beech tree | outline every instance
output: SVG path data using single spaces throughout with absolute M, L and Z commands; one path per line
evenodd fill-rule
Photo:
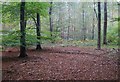
M 41 16 L 43 16 L 43 17 L 48 15 L 46 15 L 47 11 L 48 5 L 47 3 L 43 3 L 39 2 L 39 3 L 34 2 L 30 2 L 30 4 L 29 2 L 27 6 L 32 6 L 30 8 L 28 7 L 27 9 L 29 13 L 30 11 L 30 13 L 27 14 L 30 15 L 30 18 L 31 16 L 36 26 L 36 31 L 37 41 L 36 50 L 41 50 L 42 49 L 41 44 Z M 37 6 L 34 6 L 35 5 Z M 34 8 L 34 9 L 33 10 L 33 8 Z M 31 12 L 31 11 L 32 11 L 33 12 Z
M 107 44 L 107 39 L 106 41 L 107 35 L 107 2 L 104 2 L 104 22 L 103 35 L 103 44 L 107 45 L 105 44 Z
M 37 22 L 36 26 L 37 38 L 38 39 L 36 48 L 37 50 L 41 50 L 42 49 L 41 46 L 40 39 L 41 35 L 40 30 L 41 32 L 41 26 L 40 15 L 41 14 L 37 13 Z
M 95 14 L 96 14 L 97 17 L 96 10 L 95 10 L 95 2 L 93 4 L 94 7 L 93 7 L 94 9 L 93 9 L 93 23 L 92 23 L 92 40 L 94 40 L 94 33 L 96 33 L 94 32 L 95 31 Z M 94 14 L 95 13 L 95 14 Z
M 84 8 L 85 5 L 83 3 L 82 7 L 83 11 L 82 9 L 82 15 L 83 19 L 82 17 L 83 25 L 82 29 L 84 36 L 83 34 L 83 39 L 85 42 L 86 38 L 86 29 L 87 31 L 85 24 L 85 9 L 84 11 L 85 7 Z
M 21 34 L 20 41 L 20 53 L 19 57 L 26 57 L 27 56 L 26 51 L 26 47 L 25 34 L 26 34 L 25 31 L 26 26 L 25 13 L 25 0 L 22 0 L 20 6 L 20 30 Z
M 71 23 L 71 16 L 70 11 L 71 3 L 67 3 L 68 5 L 68 16 L 69 22 L 68 29 L 67 40 L 69 40 L 70 36 L 70 29 L 71 25 L 70 27 Z
M 98 2 L 98 35 L 97 48 L 100 49 L 101 49 L 101 4 L 102 3 Z
M 52 6 L 53 2 L 50 2 L 49 15 L 50 28 L 51 36 L 52 37 L 53 28 L 52 19 Z

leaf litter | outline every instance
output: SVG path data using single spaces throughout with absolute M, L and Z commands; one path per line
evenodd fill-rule
M 118 58 L 116 54 L 117 53 L 112 54 L 111 50 L 108 49 L 96 50 L 94 48 L 74 47 L 44 47 L 41 51 L 31 50 L 27 50 L 28 58 L 25 58 L 21 59 L 17 58 L 19 51 L 15 50 L 17 51 L 9 52 L 7 51 L 3 52 L 2 59 L 2 73 L 3 71 L 2 79 L 5 80 L 114 80 L 118 79 L 118 66 L 117 62 Z M 110 54 L 111 54 L 113 55 L 109 55 Z

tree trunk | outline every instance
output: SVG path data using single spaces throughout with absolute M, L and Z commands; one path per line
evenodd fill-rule
M 69 39 L 69 37 L 70 27 L 68 26 L 67 38 L 68 41 Z
M 70 10 L 70 4 L 68 2 L 68 11 L 69 17 L 68 15 L 69 20 L 68 18 L 69 22 L 68 29 L 67 37 L 67 40 L 69 40 L 70 36 L 70 27 L 71 23 Z
M 93 23 L 92 34 L 92 40 L 94 40 L 94 33 L 95 23 L 95 19 L 93 14 Z
M 41 46 L 40 40 L 41 34 L 40 33 L 41 29 L 40 31 L 41 27 L 40 23 L 41 25 L 40 19 L 40 15 L 41 14 L 37 13 L 37 25 L 36 23 L 37 27 L 36 25 L 37 38 L 38 41 L 37 42 L 36 50 L 41 50 L 42 49 Z
M 25 34 L 26 34 L 25 31 L 26 26 L 25 15 L 25 2 L 26 1 L 22 0 L 20 7 L 20 30 L 21 34 L 20 41 L 20 53 L 19 57 L 23 57 L 22 58 L 27 56 L 26 51 L 26 47 Z
M 50 2 L 49 15 L 50 26 L 51 38 L 52 36 L 53 28 L 52 19 L 51 14 L 52 16 L 52 6 L 53 2 Z
M 82 7 L 83 11 L 82 9 L 82 16 L 83 14 L 82 18 L 83 16 L 82 22 L 83 20 L 83 30 L 82 28 L 83 32 L 83 39 L 85 42 L 86 38 L 86 33 L 85 20 L 85 16 L 84 5 L 86 4 L 83 4 Z
M 106 41 L 107 35 L 107 2 L 104 2 L 104 24 L 103 37 L 103 44 L 107 45 L 107 39 Z
M 94 10 L 97 20 L 98 20 L 97 12 L 95 6 L 95 1 L 94 4 Z
M 99 1 L 98 4 L 98 38 L 97 47 L 100 51 L 101 47 L 101 6 Z
M 96 30 L 94 30 L 95 29 L 95 15 L 94 15 L 94 12 L 95 12 L 95 2 L 94 2 L 94 11 L 93 11 L 93 28 L 92 28 L 92 40 L 94 40 L 94 33 L 95 33 L 94 31 Z M 96 15 L 96 17 L 98 16 Z M 95 13 L 95 14 L 97 14 Z

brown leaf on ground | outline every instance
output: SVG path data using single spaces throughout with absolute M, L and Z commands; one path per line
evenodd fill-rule
M 27 51 L 28 55 L 28 58 L 22 59 L 17 58 L 19 51 L 15 50 L 17 51 L 6 52 L 8 51 L 3 52 L 2 59 L 2 70 L 3 74 L 2 79 L 5 80 L 114 80 L 118 79 L 118 72 L 117 57 L 115 53 L 113 54 L 115 55 L 108 55 L 111 53 L 109 49 L 96 50 L 93 48 L 88 48 L 70 47 L 53 47 L 55 48 L 45 47 L 47 48 L 42 48 L 44 49 L 40 51 L 30 50 Z

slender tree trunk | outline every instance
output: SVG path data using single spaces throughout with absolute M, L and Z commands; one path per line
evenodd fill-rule
M 37 38 L 38 41 L 37 42 L 36 50 L 41 50 L 42 49 L 41 46 L 40 39 L 41 35 L 40 30 L 41 32 L 41 24 L 40 19 L 40 15 L 41 14 L 37 13 L 37 25 L 36 23 L 37 27 L 36 25 Z
M 113 9 L 114 11 L 113 3 L 109 5 L 111 5 L 111 10 L 108 11 L 111 12 L 111 19 L 114 18 L 114 13 Z M 111 22 L 112 28 L 114 26 L 114 22 Z
M 101 47 L 101 6 L 99 1 L 98 4 L 98 38 L 97 47 L 100 51 Z
M 92 40 L 94 40 L 94 28 L 95 28 L 95 18 L 93 17 Z M 93 15 L 94 16 L 94 15 Z
M 107 35 L 107 2 L 104 2 L 104 24 L 103 37 L 103 44 L 107 45 L 107 39 L 106 41 Z
M 70 27 L 71 23 L 70 16 L 70 4 L 68 2 L 68 10 L 69 18 L 68 16 L 69 20 L 68 31 L 67 36 L 67 40 L 69 40 L 70 34 Z
M 53 29 L 52 18 L 51 14 L 52 16 L 52 6 L 53 2 L 50 2 L 49 15 L 50 26 L 51 38 L 53 35 L 52 36 Z
M 95 1 L 94 3 L 94 11 L 97 19 L 98 21 L 97 9 L 96 11 L 95 5 Z
M 25 2 L 26 1 L 22 0 L 20 7 L 20 30 L 21 34 L 20 41 L 20 53 L 19 57 L 22 57 L 20 58 L 25 57 L 27 56 L 26 51 L 26 47 L 25 34 L 26 34 L 25 31 L 26 26 L 25 15 Z
M 63 34 L 64 29 L 62 25 L 64 25 L 62 23 L 63 19 L 61 17 L 61 34 L 62 34 L 61 38 L 63 38 L 64 32 Z
M 95 8 L 95 3 L 94 1 L 94 6 L 93 17 L 93 23 L 92 34 L 92 40 L 94 40 L 94 35 L 95 31 L 94 33 L 95 29 L 94 31 L 95 25 L 95 14 L 94 16 Z M 97 17 L 97 16 L 96 15 L 96 17 Z
M 83 30 L 82 28 L 83 31 L 83 35 L 84 33 L 83 38 L 84 42 L 86 39 L 86 33 L 85 20 L 85 14 L 84 7 L 84 3 L 82 6 L 83 11 L 82 9 L 82 16 L 83 14 L 82 18 L 83 16 L 82 22 L 83 20 Z
M 75 30 L 75 26 L 73 26 L 73 37 L 72 37 L 74 41 L 75 39 L 75 34 L 74 36 Z
M 61 28 L 57 31 L 61 32 L 61 34 L 63 34 L 63 30 L 61 29 L 63 29 L 62 24 L 63 26 L 62 22 L 63 18 L 61 15 L 61 10 L 62 12 L 61 4 L 63 3 L 59 3 L 58 6 L 59 10 L 58 8 L 58 17 L 59 15 L 58 24 L 58 28 Z M 62 35 L 57 35 L 60 36 Z M 62 36 L 61 38 L 63 38 Z
M 75 21 L 76 15 L 77 14 L 74 14 L 74 19 L 73 23 L 74 21 L 73 28 L 73 40 L 75 40 L 75 33 L 74 35 L 76 26 L 75 23 L 76 25 L 76 19 Z M 74 13 L 77 13 L 76 12 L 76 8 L 74 4 Z
M 68 31 L 67 36 L 67 40 L 69 40 L 69 36 L 70 28 L 68 25 Z

